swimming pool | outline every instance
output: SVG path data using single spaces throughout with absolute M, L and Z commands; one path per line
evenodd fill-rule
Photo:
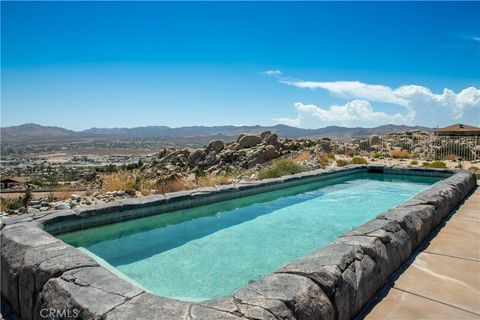
M 83 249 L 105 265 L 112 268 L 155 295 L 187 301 L 202 301 L 231 294 L 288 263 L 318 250 L 344 233 L 370 220 L 380 213 L 398 205 L 434 184 L 440 178 L 368 173 L 356 173 L 350 175 L 278 190 L 152 216 L 58 235 L 58 239 Z

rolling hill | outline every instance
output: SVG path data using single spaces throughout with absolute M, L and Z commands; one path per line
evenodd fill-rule
M 24 143 L 74 141 L 88 139 L 108 139 L 171 138 L 179 137 L 184 138 L 193 137 L 221 137 L 225 138 L 232 137 L 236 137 L 242 133 L 248 133 L 257 134 L 263 131 L 269 130 L 277 134 L 281 137 L 297 138 L 304 137 L 317 138 L 321 137 L 340 138 L 346 138 L 359 137 L 373 135 L 381 135 L 394 132 L 400 132 L 414 130 L 432 131 L 432 129 L 424 127 L 413 126 L 385 125 L 373 128 L 350 128 L 335 126 L 331 126 L 323 128 L 313 129 L 298 128 L 285 125 L 265 126 L 204 126 L 193 126 L 173 128 L 165 126 L 153 126 L 129 128 L 93 128 L 81 131 L 74 131 L 58 127 L 48 126 L 44 126 L 30 123 L 17 126 L 5 127 L 0 128 L 1 139 L 2 143 Z

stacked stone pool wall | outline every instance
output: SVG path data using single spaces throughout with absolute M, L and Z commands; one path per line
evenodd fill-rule
M 229 185 L 126 200 L 99 206 L 67 210 L 35 217 L 26 215 L 8 219 L 1 232 L 2 242 L 1 260 L 2 296 L 22 319 L 42 319 L 45 310 L 67 310 L 70 318 L 87 319 L 105 318 L 110 319 L 350 319 L 358 313 L 427 236 L 477 185 L 473 173 L 461 170 L 423 169 L 359 165 L 329 170 L 320 170 L 245 184 Z M 374 219 L 343 235 L 326 247 L 310 255 L 290 263 L 230 296 L 199 303 L 186 302 L 154 296 L 111 273 L 83 252 L 55 238 L 56 234 L 122 221 L 269 191 L 362 172 L 441 177 L 445 178 L 401 205 L 381 214 Z

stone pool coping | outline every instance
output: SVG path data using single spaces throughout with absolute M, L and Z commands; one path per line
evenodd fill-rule
M 215 319 L 351 319 L 384 286 L 388 278 L 410 255 L 427 236 L 476 186 L 476 179 L 473 173 L 464 170 L 412 168 L 363 165 L 355 165 L 325 170 L 317 170 L 294 175 L 248 183 L 220 186 L 124 200 L 96 206 L 67 210 L 39 216 L 25 215 L 5 220 L 1 233 L 1 293 L 21 319 L 41 319 L 52 310 L 72 319 Z M 432 176 L 446 178 L 401 205 L 387 211 L 366 223 L 343 235 L 319 251 L 290 263 L 230 296 L 198 303 L 186 302 L 155 296 L 116 276 L 101 266 L 88 255 L 51 235 L 150 215 L 239 197 L 362 172 L 375 172 L 391 174 Z

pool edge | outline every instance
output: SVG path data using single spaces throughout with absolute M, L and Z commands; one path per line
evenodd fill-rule
M 215 319 L 259 317 L 267 319 L 273 316 L 296 319 L 313 317 L 329 319 L 350 319 L 384 286 L 389 277 L 410 255 L 423 240 L 476 186 L 475 176 L 468 171 L 458 170 L 411 168 L 360 165 L 331 170 L 320 170 L 249 184 L 224 186 L 215 190 L 208 188 L 153 197 L 141 200 L 136 204 L 147 207 L 162 204 L 178 204 L 185 200 L 204 199 L 214 193 L 229 196 L 246 195 L 268 191 L 356 172 L 380 171 L 384 173 L 449 177 L 421 192 L 405 203 L 379 215 L 368 222 L 343 235 L 321 250 L 286 265 L 233 295 L 200 303 L 190 303 L 153 296 L 110 273 L 89 256 L 57 239 L 43 229 L 60 221 L 84 221 L 95 215 L 95 210 L 107 215 L 122 207 L 125 213 L 137 203 L 126 201 L 96 207 L 89 210 L 70 210 L 41 217 L 25 216 L 6 223 L 1 232 L 2 241 L 1 263 L 2 295 L 23 319 L 39 319 L 43 309 L 76 309 L 82 317 L 104 316 L 108 319 L 180 319 L 184 318 Z M 80 222 L 80 228 L 92 225 Z

